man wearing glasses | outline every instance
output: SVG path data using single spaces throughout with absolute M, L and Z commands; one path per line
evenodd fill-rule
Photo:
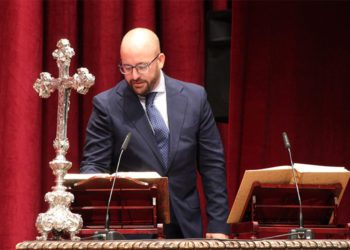
M 162 71 L 165 61 L 165 56 L 160 50 L 159 40 L 155 33 L 147 29 L 137 28 L 128 32 L 123 38 L 120 49 L 121 61 L 119 65 L 120 72 L 124 75 L 124 79 L 113 88 L 94 97 L 93 104 L 94 108 L 89 121 L 83 158 L 81 165 L 81 173 L 114 173 L 121 146 L 126 135 L 131 132 L 132 136 L 128 148 L 124 153 L 120 165 L 119 171 L 156 171 L 162 176 L 168 176 L 171 213 L 171 223 L 164 226 L 166 238 L 201 238 L 203 233 L 200 209 L 200 204 L 196 187 L 196 178 L 197 172 L 201 174 L 206 200 L 206 210 L 208 217 L 208 226 L 205 238 L 228 238 L 229 228 L 226 223 L 228 211 L 224 157 L 222 143 L 204 89 L 198 85 L 180 81 L 169 77 Z

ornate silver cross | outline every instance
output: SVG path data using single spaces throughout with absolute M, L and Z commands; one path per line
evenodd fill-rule
M 67 136 L 67 121 L 70 102 L 69 100 L 71 89 L 75 89 L 79 94 L 86 94 L 91 86 L 94 84 L 95 78 L 86 68 L 79 68 L 72 78 L 69 75 L 69 70 L 71 58 L 75 54 L 73 48 L 70 47 L 70 42 L 66 39 L 60 39 L 57 44 L 58 48 L 52 54 L 56 60 L 59 71 L 59 78 L 53 78 L 50 73 L 44 72 L 40 73 L 40 78 L 36 80 L 33 87 L 38 93 L 41 98 L 48 98 L 57 88 L 58 92 L 57 127 L 56 132 L 56 137 L 53 144 L 56 154 L 55 158 L 49 162 L 50 167 L 56 177 L 56 185 L 52 187 L 53 191 L 45 194 L 45 201 L 51 205 L 46 213 L 40 213 L 37 218 L 36 225 L 37 229 L 41 235 L 36 238 L 39 240 L 47 240 L 50 231 L 55 239 L 60 239 L 64 232 L 68 232 L 72 241 L 81 239 L 76 235 L 82 227 L 83 223 L 81 216 L 77 214 L 73 214 L 69 209 L 71 204 L 74 200 L 74 195 L 66 191 L 66 187 L 63 184 L 65 175 L 72 165 L 71 161 L 67 161 L 65 156 L 69 147 L 69 142 Z

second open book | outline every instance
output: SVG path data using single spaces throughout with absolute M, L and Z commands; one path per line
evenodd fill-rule
M 294 182 L 293 174 L 291 166 L 280 166 L 253 170 L 246 170 L 243 177 L 228 219 L 228 223 L 235 223 L 239 222 L 248 199 L 252 185 L 256 182 L 267 184 L 293 184 Z M 295 163 L 294 166 L 296 177 L 298 184 L 308 184 L 327 185 L 341 183 L 342 189 L 339 198 L 339 203 L 341 199 L 348 182 L 350 176 L 350 172 L 344 167 L 335 167 L 315 165 Z

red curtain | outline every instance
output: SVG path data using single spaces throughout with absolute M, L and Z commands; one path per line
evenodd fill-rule
M 47 71 L 56 77 L 58 73 L 56 64 L 51 54 L 60 38 L 68 38 L 77 55 L 72 58 L 71 75 L 79 66 L 87 67 L 96 77 L 96 84 L 85 97 L 72 92 L 68 123 L 68 136 L 71 145 L 67 157 L 73 164 L 72 172 L 77 172 L 84 142 L 85 127 L 91 111 L 91 100 L 94 95 L 114 85 L 121 77 L 116 66 L 119 61 L 119 44 L 124 33 L 131 28 L 139 26 L 150 28 L 158 33 L 167 58 L 165 70 L 170 76 L 204 85 L 205 45 L 205 15 L 208 10 L 232 9 L 230 106 L 228 123 L 218 123 L 225 147 L 229 198 L 232 203 L 244 170 L 289 164 L 288 155 L 283 146 L 281 133 L 286 130 L 292 143 L 295 162 L 347 166 L 350 153 L 350 112 L 348 102 L 350 98 L 350 31 L 347 26 L 350 21 L 350 3 L 343 1 L 237 1 L 215 0 L 211 1 L 189 0 L 178 1 L 172 0 L 90 0 L 80 1 L 64 0 L 54 1 L 32 0 L 1 0 L 0 5 L 0 15 L 3 19 L 0 23 L 0 106 L 1 110 L 0 127 L 0 171 L 2 204 L 0 208 L 3 223 L 0 235 L 0 244 L 3 249 L 14 249 L 16 243 L 26 240 L 33 240 L 37 234 L 34 223 L 39 212 L 45 212 L 47 208 L 43 198 L 54 184 L 52 172 L 47 163 L 55 157 L 51 142 L 55 139 L 56 123 L 57 93 L 53 94 L 49 99 L 41 100 L 31 87 L 41 71 Z M 340 211 L 341 222 L 350 221 L 346 211 L 350 204 L 350 194 L 346 192 Z
M 291 139 L 294 162 L 334 166 L 344 166 L 349 168 L 350 144 L 350 106 L 348 102 L 350 98 L 350 76 L 349 72 L 350 60 L 350 31 L 347 24 L 350 20 L 350 2 L 334 1 L 234 1 L 232 6 L 233 14 L 230 97 L 230 114 L 228 126 L 227 165 L 233 168 L 231 183 L 234 195 L 245 169 L 250 169 L 289 164 L 288 154 L 283 145 L 281 132 L 286 131 Z M 350 218 L 346 212 L 350 204 L 349 195 L 347 191 L 340 209 L 340 221 L 347 222 Z

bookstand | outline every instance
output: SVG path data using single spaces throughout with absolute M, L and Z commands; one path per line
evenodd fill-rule
M 169 213 L 169 203 L 167 182 L 167 178 L 162 177 L 154 179 L 134 179 L 126 177 L 117 177 L 110 207 L 110 229 L 124 235 L 129 234 L 149 234 L 159 238 L 163 238 L 163 223 L 169 223 L 170 218 Z M 81 214 L 83 219 L 83 227 L 79 235 L 86 236 L 93 235 L 95 232 L 104 230 L 106 214 L 107 203 L 113 180 L 113 176 L 98 177 L 100 176 L 94 176 L 88 179 L 69 183 L 70 191 L 75 195 L 75 201 L 72 205 L 72 211 Z
M 254 182 L 249 193 L 240 221 L 232 224 L 232 230 L 235 238 L 258 238 L 274 236 L 287 233 L 292 229 L 299 227 L 299 205 L 294 184 L 267 184 Z M 305 184 L 299 185 L 302 201 L 302 206 L 305 228 L 310 228 L 314 233 L 316 238 L 350 238 L 350 233 L 349 224 L 341 225 L 337 224 L 337 210 L 339 203 L 338 199 L 343 187 L 339 184 L 321 185 Z M 288 238 L 288 236 L 280 237 L 281 238 Z

